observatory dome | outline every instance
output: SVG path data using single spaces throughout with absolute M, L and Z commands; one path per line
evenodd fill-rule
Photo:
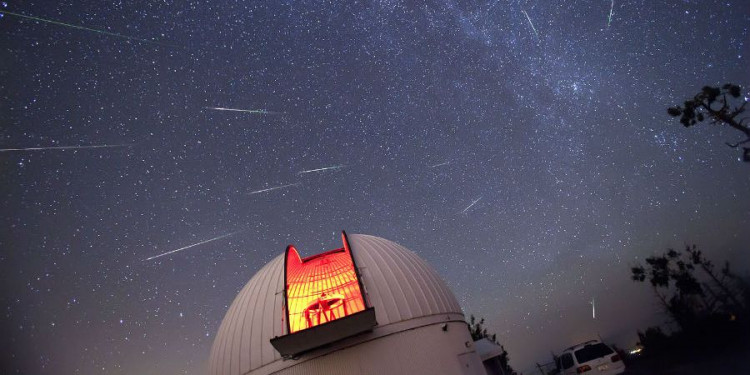
M 275 258 L 256 273 L 238 294 L 225 315 L 214 341 L 209 360 L 209 374 L 218 375 L 262 374 L 273 373 L 309 360 L 388 336 L 433 324 L 441 324 L 447 328 L 446 322 L 459 322 L 465 326 L 463 313 L 454 295 L 435 271 L 413 252 L 396 243 L 374 236 L 357 234 L 349 235 L 343 234 L 344 246 L 350 254 L 356 269 L 364 305 L 374 312 L 376 323 L 366 333 L 355 335 L 292 358 L 282 356 L 271 341 L 281 336 L 295 334 L 286 319 L 293 320 L 285 313 L 290 307 L 285 300 L 287 270 L 289 259 L 283 254 Z M 460 340 L 459 344 L 463 350 L 472 345 Z M 463 328 L 464 334 L 468 335 L 467 329 Z M 296 259 L 300 259 L 295 250 Z

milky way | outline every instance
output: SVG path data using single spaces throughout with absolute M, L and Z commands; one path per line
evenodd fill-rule
M 728 259 L 741 274 L 750 268 L 747 246 L 750 241 L 750 170 L 726 144 L 738 135 L 710 126 L 685 129 L 665 113 L 704 86 L 732 82 L 750 88 L 750 8 L 745 1 L 497 1 L 404 5 L 397 2 L 219 2 L 9 2 L 0 21 L 0 149 L 79 145 L 132 145 L 115 149 L 0 153 L 1 192 L 0 272 L 2 276 L 0 350 L 3 373 L 56 374 L 141 373 L 203 373 L 214 334 L 234 296 L 257 270 L 292 243 L 306 256 L 340 246 L 339 231 L 373 234 L 401 243 L 428 261 L 449 284 L 467 314 L 483 316 L 510 354 L 512 365 L 525 373 L 560 349 L 597 336 L 625 347 L 635 344 L 635 329 L 664 322 L 648 289 L 629 281 L 629 266 L 655 252 L 694 242 L 718 263 Z M 187 250 L 144 261 L 161 253 L 201 243 Z M 206 241 L 242 228 L 244 233 Z

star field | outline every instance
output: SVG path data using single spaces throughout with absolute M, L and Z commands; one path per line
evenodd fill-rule
M 307 256 L 340 246 L 338 232 L 366 233 L 394 240 L 421 255 L 444 277 L 467 314 L 483 316 L 509 352 L 512 366 L 524 372 L 548 358 L 549 352 L 598 335 L 623 347 L 635 344 L 635 329 L 665 322 L 648 290 L 629 280 L 629 265 L 656 252 L 694 242 L 715 261 L 729 260 L 742 274 L 750 269 L 747 246 L 750 241 L 750 170 L 724 142 L 738 140 L 738 134 L 708 125 L 685 129 L 665 112 L 706 86 L 732 82 L 750 88 L 750 9 L 744 1 L 512 1 L 403 3 L 397 2 L 236 2 L 2 3 L 0 23 L 0 149 L 109 145 L 113 147 L 0 152 L 0 309 L 0 361 L 3 373 L 66 374 L 203 374 L 215 332 L 234 296 L 256 271 L 292 243 Z M 591 320 L 591 297 L 596 297 L 597 320 Z

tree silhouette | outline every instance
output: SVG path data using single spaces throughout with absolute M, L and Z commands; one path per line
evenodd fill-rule
M 746 122 L 750 117 L 740 118 L 748 102 L 747 98 L 740 98 L 742 93 L 740 86 L 732 84 L 726 84 L 721 87 L 704 86 L 701 91 L 691 99 L 684 102 L 682 106 L 669 107 L 667 113 L 674 117 L 680 117 L 680 123 L 686 127 L 690 127 L 709 119 L 712 125 L 724 124 L 743 133 L 745 139 L 734 143 L 726 143 L 729 147 L 736 148 L 743 144 L 750 143 L 750 128 Z M 750 162 L 750 147 L 743 147 L 743 158 L 744 162 Z
M 470 333 L 473 340 L 477 341 L 483 338 L 486 338 L 492 342 L 498 344 L 496 338 L 496 334 L 489 335 L 489 334 L 486 328 L 484 328 L 485 319 L 481 318 L 478 322 L 473 314 L 470 315 L 469 328 Z
M 502 353 L 499 357 L 501 367 L 504 374 L 515 374 L 515 372 L 509 364 L 509 357 L 508 353 L 503 346 L 498 343 L 496 338 L 496 334 L 489 334 L 486 328 L 484 327 L 485 319 L 481 318 L 477 321 L 474 315 L 472 314 L 468 323 L 468 328 L 471 336 L 474 341 L 477 341 L 485 338 L 501 347 Z
M 682 364 L 701 358 L 717 356 L 735 347 L 750 347 L 750 291 L 747 280 L 732 274 L 727 262 L 719 271 L 694 244 L 681 250 L 669 249 L 664 253 L 646 258 L 645 265 L 637 264 L 631 268 L 631 278 L 638 283 L 649 283 L 670 318 L 678 325 L 679 329 L 667 334 L 658 327 L 650 327 L 644 332 L 638 331 L 639 343 L 646 349 L 641 357 L 660 365 L 665 363 Z
M 731 273 L 728 262 L 718 274 L 712 262 L 703 256 L 701 251 L 694 245 L 685 247 L 684 251 L 669 249 L 663 254 L 650 257 L 646 259 L 646 266 L 638 265 L 631 268 L 631 278 L 637 282 L 649 281 L 655 293 L 668 315 L 683 329 L 689 329 L 694 326 L 697 320 L 713 315 L 722 314 L 737 314 L 744 310 L 745 306 L 742 295 L 742 288 L 739 284 L 740 279 Z

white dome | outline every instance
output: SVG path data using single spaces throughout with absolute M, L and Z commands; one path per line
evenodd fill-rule
M 413 252 L 393 242 L 375 236 L 354 234 L 347 236 L 352 255 L 361 275 L 361 281 L 367 294 L 368 305 L 375 308 L 375 316 L 378 324 L 372 334 L 390 334 L 411 329 L 421 324 L 417 318 L 438 315 L 449 315 L 456 319 L 463 319 L 463 313 L 454 295 L 433 269 Z M 287 334 L 283 319 L 284 289 L 284 254 L 282 253 L 256 273 L 237 296 L 224 317 L 214 341 L 209 360 L 209 373 L 215 375 L 241 375 L 281 360 L 281 356 L 270 343 L 271 338 Z

